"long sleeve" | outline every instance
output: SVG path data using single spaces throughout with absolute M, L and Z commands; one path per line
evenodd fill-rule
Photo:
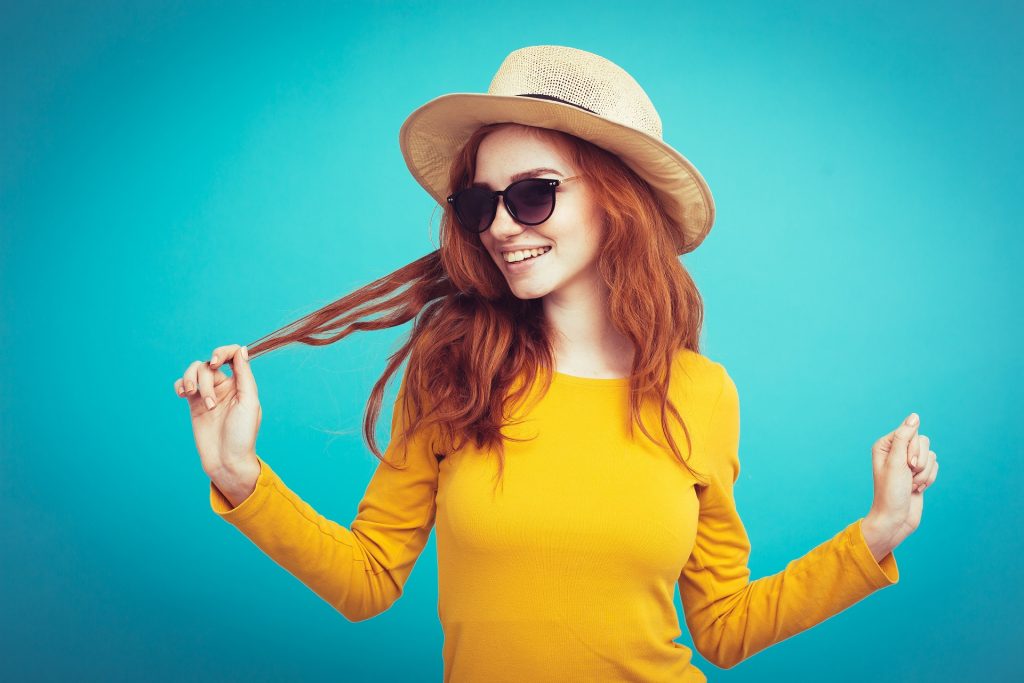
M 898 568 L 893 553 L 876 562 L 862 533 L 861 518 L 803 556 L 789 562 L 783 571 L 751 582 L 748 565 L 750 542 L 736 508 L 732 489 L 739 475 L 739 400 L 736 385 L 719 363 L 722 379 L 721 390 L 709 421 L 706 444 L 711 481 L 707 487 L 697 487 L 700 509 L 695 547 L 680 576 L 679 585 L 686 621 L 697 650 L 711 663 L 727 669 L 766 648 L 815 625 L 848 608 L 876 590 L 899 582 Z
M 288 488 L 270 466 L 260 457 L 261 469 L 254 492 L 235 508 L 211 482 L 209 503 L 216 514 L 235 526 L 266 554 L 340 612 L 348 621 L 362 621 L 383 612 L 402 594 L 403 586 L 427 541 L 435 520 L 438 465 L 427 436 L 420 430 L 408 440 L 407 458 L 403 461 L 397 437 L 404 426 L 403 402 L 405 382 L 403 378 L 392 416 L 391 441 L 383 455 L 402 470 L 379 462 L 349 528 L 325 518 Z

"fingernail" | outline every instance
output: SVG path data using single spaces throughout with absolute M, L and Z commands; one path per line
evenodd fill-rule
M 207 397 L 205 401 L 207 408 L 212 410 L 215 406 L 215 402 L 213 398 L 211 397 Z
M 911 415 L 906 419 L 905 423 L 909 426 L 915 426 L 918 422 L 918 415 L 915 413 L 911 413 Z
M 217 356 L 215 355 L 213 355 L 210 362 L 211 364 L 215 364 L 217 361 Z
M 243 346 L 242 349 L 242 355 L 244 360 L 248 361 L 249 357 L 248 353 L 247 346 Z
M 916 467 L 918 458 L 916 457 L 918 456 L 914 456 L 911 462 L 912 466 Z

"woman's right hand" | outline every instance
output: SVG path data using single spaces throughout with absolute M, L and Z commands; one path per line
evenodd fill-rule
M 191 363 L 174 385 L 177 395 L 188 398 L 194 435 L 203 470 L 219 488 L 250 485 L 254 487 L 261 467 L 255 453 L 255 442 L 262 416 L 256 383 L 250 368 L 247 349 L 236 344 L 214 348 L 209 362 L 197 360 Z M 230 377 L 218 368 L 225 362 L 231 365 L 233 373 Z

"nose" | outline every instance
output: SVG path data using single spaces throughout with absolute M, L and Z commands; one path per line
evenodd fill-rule
M 499 199 L 495 216 L 489 228 L 494 238 L 500 241 L 512 236 L 516 235 L 524 231 L 525 227 L 517 222 L 515 220 L 508 211 L 502 196 Z

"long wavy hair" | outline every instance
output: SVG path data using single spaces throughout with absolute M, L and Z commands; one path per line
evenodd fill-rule
M 543 314 L 542 299 L 519 300 L 478 238 L 459 228 L 452 206 L 446 202 L 439 230 L 440 248 L 249 345 L 250 359 L 294 342 L 319 346 L 337 342 L 355 331 L 387 329 L 414 320 L 411 331 L 373 387 L 364 413 L 363 432 L 371 453 L 387 463 L 376 443 L 375 430 L 386 385 L 408 356 L 400 394 L 403 430 L 392 438 L 404 442 L 420 429 L 432 430 L 431 446 L 438 460 L 472 440 L 475 447 L 498 453 L 498 482 L 504 477 L 504 440 L 515 440 L 501 432 L 515 406 L 528 396 L 535 380 L 543 381 L 542 395 L 548 390 L 554 369 L 553 332 Z M 599 274 L 610 290 L 608 315 L 615 328 L 632 342 L 634 354 L 630 378 L 630 435 L 637 425 L 646 437 L 664 447 L 648 430 L 641 417 L 641 404 L 648 396 L 660 404 L 661 428 L 676 459 L 700 481 L 705 481 L 684 459 L 667 425 L 670 417 L 681 423 L 691 452 L 691 434 L 667 391 L 673 359 L 682 348 L 698 352 L 704 301 L 678 257 L 666 226 L 670 220 L 647 184 L 615 155 L 587 141 L 564 132 L 509 123 L 487 124 L 475 131 L 455 157 L 450 169 L 450 188 L 461 188 L 473 183 L 478 148 L 485 137 L 503 126 L 516 125 L 558 146 L 577 174 L 584 176 L 605 216 L 606 238 L 598 263 Z

